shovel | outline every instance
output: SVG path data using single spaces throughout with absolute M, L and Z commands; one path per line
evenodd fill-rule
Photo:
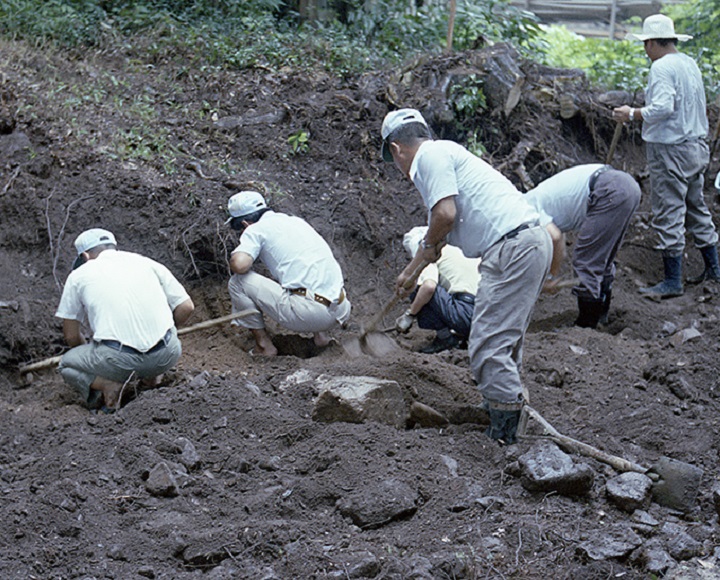
M 533 418 L 543 427 L 549 438 L 561 447 L 569 451 L 593 458 L 608 465 L 621 472 L 635 472 L 645 474 L 653 481 L 652 488 L 653 496 L 656 502 L 667 507 L 685 512 L 691 511 L 694 506 L 703 474 L 703 469 L 693 465 L 666 457 L 661 457 L 652 467 L 648 468 L 622 458 L 607 453 L 588 444 L 579 441 L 560 433 L 534 409 L 528 405 L 524 405 L 522 414 Z
M 357 357 L 364 353 L 377 357 L 386 355 L 397 349 L 397 343 L 390 337 L 386 335 L 385 331 L 376 331 L 377 326 L 388 313 L 397 303 L 401 297 L 397 292 L 392 297 L 364 328 L 358 338 L 349 338 L 344 340 L 342 344 L 345 351 L 352 357 Z M 421 272 L 430 264 L 424 260 L 419 263 L 404 284 L 403 289 L 408 292 L 416 282 Z
M 203 329 L 210 328 L 235 319 L 247 316 L 257 311 L 253 309 L 249 309 L 234 313 L 214 319 L 209 320 L 198 323 L 191 326 L 178 329 L 177 334 L 179 336 Z M 25 365 L 19 367 L 19 371 L 21 375 L 34 371 L 49 368 L 59 364 L 62 356 L 56 356 L 33 363 Z

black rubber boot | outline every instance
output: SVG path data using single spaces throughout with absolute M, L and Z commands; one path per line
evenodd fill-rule
M 604 304 L 602 299 L 589 298 L 578 296 L 577 298 L 579 314 L 575 322 L 576 326 L 584 328 L 596 328 L 603 311 Z
M 704 272 L 697 276 L 687 278 L 686 282 L 691 285 L 695 285 L 707 281 L 716 282 L 720 282 L 720 260 L 719 262 L 717 247 L 713 245 L 700 248 L 700 250 L 705 266 Z
M 600 315 L 598 323 L 602 325 L 607 325 L 609 320 L 609 310 L 611 302 L 612 294 L 612 288 L 611 283 L 604 281 L 601 285 L 601 294 L 602 306 Z
M 451 332 L 450 329 L 444 329 L 437 331 L 436 336 L 432 343 L 429 345 L 418 350 L 420 353 L 429 354 L 433 354 L 459 347 L 461 341 L 459 337 Z
M 640 293 L 649 297 L 662 298 L 681 296 L 684 292 L 682 280 L 682 255 L 666 255 L 664 252 L 663 259 L 665 279 L 656 285 L 639 289 Z
M 485 434 L 492 439 L 497 441 L 501 444 L 507 445 L 515 443 L 518 425 L 521 413 L 521 405 L 518 403 L 518 409 L 504 410 L 493 408 L 491 404 L 488 408 L 488 412 L 490 419 L 490 426 L 486 429 Z

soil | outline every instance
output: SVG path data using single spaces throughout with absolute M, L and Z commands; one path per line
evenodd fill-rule
M 696 541 L 696 549 L 675 556 L 693 578 L 718 578 L 720 528 L 712 491 L 719 478 L 718 289 L 710 285 L 687 287 L 685 296 L 660 302 L 640 298 L 636 287 L 659 280 L 661 267 L 649 230 L 647 172 L 637 127 L 625 131 L 613 163 L 638 177 L 645 195 L 619 256 L 610 323 L 597 330 L 574 328 L 575 302 L 569 291 L 539 299 L 526 341 L 523 374 L 532 405 L 562 433 L 648 467 L 664 455 L 703 468 L 703 478 L 693 508 L 682 512 L 654 503 L 631 515 L 607 500 L 606 483 L 618 473 L 592 458 L 573 455 L 596 473 L 591 492 L 579 497 L 527 491 L 511 466 L 534 446 L 541 431 L 531 420 L 527 438 L 505 448 L 487 439 L 465 349 L 426 356 L 415 351 L 434 336 L 418 329 L 396 339 L 400 348 L 384 357 L 350 357 L 342 346 L 391 298 L 393 280 L 406 263 L 401 234 L 426 219 L 420 196 L 392 165 L 379 161 L 379 128 L 385 112 L 399 105 L 423 108 L 439 134 L 455 138 L 439 81 L 460 70 L 472 75 L 471 54 L 422 59 L 399 71 L 380 71 L 344 81 L 321 72 L 195 70 L 182 58 L 171 59 L 140 44 L 113 52 L 61 53 L 3 41 L 0 74 L 0 378 L 0 577 L 5 578 L 588 578 L 649 578 L 648 567 L 636 556 L 592 558 L 582 546 L 586 540 L 639 522 L 644 543 L 660 537 L 664 525 L 675 524 Z M 334 344 L 319 352 L 309 338 L 268 326 L 281 355 L 270 360 L 251 356 L 251 337 L 228 324 L 185 335 L 181 360 L 158 388 L 141 392 L 130 384 L 124 406 L 113 415 L 91 414 L 52 369 L 21 377 L 18 366 L 64 352 L 61 326 L 53 314 L 73 259 L 72 240 L 83 229 L 102 226 L 114 232 L 122 249 L 139 252 L 166 264 L 187 287 L 197 307 L 190 324 L 229 313 L 227 256 L 237 239 L 224 223 L 227 197 L 242 188 L 259 188 L 276 209 L 304 217 L 328 240 L 344 271 L 353 314 L 349 328 L 333 332 Z M 573 71 L 551 71 L 523 62 L 528 90 L 507 118 L 492 105 L 476 126 L 489 160 L 522 188 L 519 167 L 535 182 L 566 166 L 605 159 L 614 126 L 594 108 L 564 121 L 551 94 L 562 77 L 589 96 L 595 95 Z M 408 404 L 417 400 L 445 415 L 450 424 L 439 428 L 313 421 L 313 408 L 324 379 L 334 376 L 366 376 L 397 381 Z M 352 517 L 351 505 L 371 504 L 387 490 L 409 497 L 409 506 L 387 520 L 368 525 Z M 289 137 L 301 130 L 309 136 L 307 151 L 293 152 Z M 698 253 L 688 241 L 686 269 L 693 274 L 702 267 Z M 174 485 L 160 491 L 150 484 L 163 472 Z M 719 210 L 715 192 L 708 186 L 706 196 L 714 216 Z M 530 143 L 520 165 L 514 156 L 521 141 Z M 383 322 L 390 327 L 402 304 Z

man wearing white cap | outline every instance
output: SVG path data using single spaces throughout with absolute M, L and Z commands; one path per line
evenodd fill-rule
M 230 267 L 233 273 L 228 286 L 234 312 L 254 308 L 255 313 L 235 321 L 237 325 L 250 329 L 256 344 L 254 353 L 263 356 L 275 356 L 278 352 L 265 327 L 264 314 L 291 331 L 312 333 L 315 346 L 324 347 L 331 341 L 326 332 L 346 322 L 350 315 L 351 305 L 345 294 L 342 271 L 326 241 L 306 222 L 300 218 L 271 210 L 260 193 L 253 191 L 241 191 L 228 200 L 228 211 L 231 217 L 226 222 L 235 230 L 241 232 L 240 243 L 233 251 L 230 258 Z M 274 279 L 270 279 L 252 270 L 255 260 L 261 260 Z
M 664 270 L 664 280 L 653 286 L 641 288 L 640 292 L 651 297 L 667 298 L 683 294 L 682 265 L 686 229 L 693 236 L 696 247 L 700 250 L 705 264 L 704 272 L 696 277 L 687 279 L 687 283 L 699 283 L 706 280 L 720 282 L 720 266 L 717 249 L 718 236 L 703 195 L 704 173 L 709 161 L 709 149 L 705 141 L 708 131 L 705 93 L 701 73 L 693 59 L 677 50 L 677 41 L 690 40 L 691 36 L 675 33 L 673 21 L 666 16 L 657 14 L 644 19 L 642 34 L 628 34 L 627 39 L 643 41 L 646 53 L 652 62 L 645 94 L 646 105 L 641 108 L 621 107 L 614 109 L 613 116 L 619 122 L 643 120 L 642 136 L 645 141 L 651 184 L 652 225 L 658 237 L 656 248 L 662 251 Z
M 115 236 L 107 230 L 96 228 L 81 232 L 74 244 L 78 254 L 73 270 L 66 281 L 56 315 L 62 319 L 65 339 L 72 348 L 61 359 L 59 370 L 64 380 L 79 391 L 90 408 L 100 408 L 104 402 L 105 410 L 113 410 L 117 404 L 123 384 L 135 375 L 149 385 L 155 385 L 158 377 L 176 363 L 182 351 L 175 327 L 183 324 L 193 312 L 195 306 L 186 291 L 165 266 L 138 254 L 118 250 Z M 93 339 L 87 343 L 80 328 L 87 322 Z
M 414 183 L 429 211 L 428 231 L 417 254 L 396 281 L 396 289 L 400 293 L 406 281 L 422 261 L 437 262 L 443 242 L 458 246 L 467 258 L 482 258 L 469 341 L 471 369 L 488 408 L 491 424 L 486 432 L 492 439 L 513 444 L 524 399 L 519 371 L 524 338 L 534 306 L 550 268 L 552 244 L 548 231 L 539 224 L 539 214 L 507 178 L 457 143 L 444 140 L 433 140 L 425 119 L 416 109 L 402 109 L 386 114 L 381 130 L 383 160 L 394 162 L 400 171 Z
M 408 332 L 416 320 L 419 328 L 436 331 L 436 336 L 431 344 L 420 349 L 421 353 L 432 354 L 458 347 L 469 338 L 475 297 L 479 280 L 479 258 L 472 259 L 466 258 L 458 247 L 445 244 L 436 263 L 428 265 L 419 275 L 416 289 L 411 295 L 411 305 L 396 321 L 396 329 L 403 333 Z M 403 245 L 411 259 L 415 256 L 425 238 L 427 231 L 426 225 L 410 229 L 403 237 Z

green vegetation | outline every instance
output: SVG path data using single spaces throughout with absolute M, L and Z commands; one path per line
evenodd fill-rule
M 288 142 L 291 148 L 291 155 L 298 155 L 306 153 L 309 149 L 309 135 L 305 130 L 300 129 L 288 137 Z

